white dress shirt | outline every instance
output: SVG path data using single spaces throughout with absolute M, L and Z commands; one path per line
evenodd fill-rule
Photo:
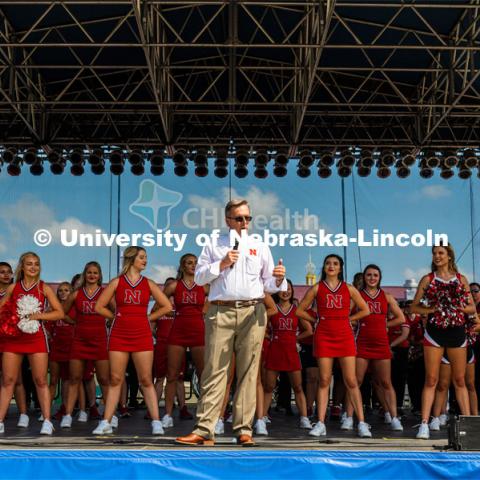
M 268 246 L 246 235 L 242 236 L 238 246 L 239 258 L 232 268 L 228 267 L 220 272 L 220 263 L 232 248 L 229 235 L 221 235 L 216 244 L 205 246 L 202 251 L 198 260 L 195 272 L 195 282 L 199 285 L 211 284 L 208 297 L 209 301 L 221 300 L 225 301 L 232 300 L 250 300 L 264 297 L 264 292 L 273 293 L 287 290 L 287 283 L 285 279 L 277 286 L 277 279 L 272 275 L 274 264 L 270 250 Z

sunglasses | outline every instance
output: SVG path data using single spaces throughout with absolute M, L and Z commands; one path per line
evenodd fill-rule
M 238 216 L 234 217 L 226 217 L 232 220 L 234 220 L 239 223 L 244 222 L 249 222 L 251 221 L 253 217 L 251 216 Z
M 479 289 L 472 289 L 471 292 L 474 293 L 479 293 L 480 291 Z

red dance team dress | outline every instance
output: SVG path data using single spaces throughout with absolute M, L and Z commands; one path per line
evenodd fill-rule
M 168 339 L 168 345 L 176 345 L 186 347 L 197 347 L 205 345 L 205 326 L 203 314 L 203 309 L 205 301 L 205 292 L 203 286 L 198 286 L 194 282 L 190 288 L 185 284 L 183 280 L 178 280 L 174 293 L 175 317 Z
M 125 275 L 121 275 L 115 293 L 116 307 L 116 311 L 110 332 L 108 347 L 109 351 L 137 352 L 142 351 L 153 351 L 153 339 L 150 325 L 147 314 L 148 306 L 151 293 L 148 281 L 145 277 L 141 276 L 135 284 L 132 284 Z
M 77 360 L 108 360 L 107 341 L 107 330 L 105 318 L 95 312 L 95 306 L 98 299 L 104 288 L 99 286 L 90 297 L 85 288 L 78 289 L 74 305 L 76 313 L 76 323 L 70 358 Z
M 55 322 L 48 322 L 53 324 L 51 330 L 50 329 L 51 337 L 49 359 L 54 362 L 62 363 L 69 361 L 70 357 L 71 348 L 73 340 L 75 329 L 74 325 L 68 323 L 62 319 Z M 72 306 L 67 315 L 74 320 L 76 313 Z
M 296 343 L 298 324 L 298 318 L 296 314 L 296 307 L 292 304 L 287 312 L 283 312 L 277 304 L 278 312 L 270 318 L 271 331 L 270 344 L 264 368 L 275 371 L 285 371 L 285 372 L 301 370 L 300 356 L 297 350 Z
M 2 344 L 2 348 L 3 352 L 7 352 L 24 354 L 39 353 L 48 353 L 48 342 L 46 333 L 42 322 L 40 320 L 40 328 L 36 333 L 32 334 L 21 332 L 18 336 L 4 337 Z M 44 282 L 40 281 L 32 286 L 28 289 L 25 288 L 21 280 L 14 287 L 11 298 L 15 306 L 20 297 L 28 295 L 36 297 L 42 306 L 41 311 L 45 311 L 46 298 L 43 292 Z
M 358 357 L 366 359 L 391 359 L 392 356 L 389 344 L 387 325 L 388 303 L 385 292 L 381 289 L 378 289 L 376 294 L 372 296 L 365 290 L 361 290 L 360 294 L 367 304 L 371 313 L 359 321 L 359 327 L 356 340 L 357 352 Z
M 342 281 L 333 291 L 325 281 L 321 281 L 318 286 L 317 299 L 317 308 L 319 320 L 314 335 L 314 355 L 318 358 L 336 358 L 341 357 L 356 356 L 355 340 L 349 319 L 350 307 L 350 295 L 347 284 Z

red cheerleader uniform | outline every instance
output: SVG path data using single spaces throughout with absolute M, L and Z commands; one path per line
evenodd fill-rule
M 359 326 L 356 339 L 357 353 L 358 357 L 366 359 L 391 359 L 392 355 L 390 350 L 389 343 L 387 325 L 388 303 L 385 293 L 382 289 L 378 289 L 377 293 L 372 297 L 365 289 L 360 292 L 362 298 L 366 301 L 371 313 L 366 317 L 362 318 L 359 322 Z
M 42 321 L 40 321 L 40 328 L 36 333 L 32 334 L 22 332 L 17 336 L 4 337 L 3 344 L 3 352 L 7 352 L 24 354 L 39 353 L 48 353 L 48 342 L 46 333 Z M 46 303 L 46 298 L 43 292 L 44 282 L 40 281 L 32 286 L 28 289 L 25 288 L 23 282 L 16 283 L 12 293 L 12 300 L 15 304 L 22 297 L 28 295 L 36 297 L 39 301 L 41 305 L 41 311 L 44 311 Z
M 69 324 L 62 319 L 55 322 L 51 322 L 53 326 L 51 333 L 52 338 L 50 348 L 49 360 L 51 361 L 60 363 L 69 361 L 72 343 L 75 329 L 74 325 Z M 75 319 L 75 311 L 73 306 L 67 314 L 71 319 Z
M 186 347 L 205 346 L 205 325 L 203 313 L 203 309 L 205 301 L 205 292 L 203 286 L 199 286 L 194 283 L 191 287 L 188 287 L 183 280 L 178 280 L 174 293 L 175 313 L 175 317 L 168 339 L 168 345 L 176 345 Z
M 151 293 L 148 281 L 145 277 L 141 276 L 135 284 L 131 283 L 126 275 L 121 275 L 118 284 L 115 294 L 116 306 L 115 317 L 112 324 L 108 341 L 108 351 L 115 351 L 134 352 L 145 351 L 153 351 L 153 338 L 147 314 L 148 306 Z
M 318 358 L 334 358 L 341 357 L 356 356 L 355 340 L 349 319 L 350 307 L 350 295 L 347 284 L 342 281 L 333 291 L 324 280 L 318 284 L 317 303 L 317 309 L 319 321 L 315 330 L 314 339 L 314 355 Z
M 296 371 L 301 370 L 301 364 L 299 355 L 296 346 L 296 342 L 298 323 L 298 318 L 296 315 L 296 307 L 292 304 L 287 312 L 283 312 L 277 304 L 278 312 L 270 318 L 271 332 L 271 339 L 265 364 L 265 368 L 275 371 Z
M 156 323 L 156 340 L 154 354 L 154 378 L 164 378 L 167 374 L 167 341 L 173 324 L 174 318 L 169 316 L 163 316 L 158 319 Z
M 98 299 L 104 288 L 99 286 L 90 297 L 85 288 L 78 289 L 74 305 L 76 313 L 76 319 L 75 332 L 72 344 L 70 358 L 81 360 L 108 360 L 107 339 L 107 331 L 105 318 L 95 312 L 95 306 Z

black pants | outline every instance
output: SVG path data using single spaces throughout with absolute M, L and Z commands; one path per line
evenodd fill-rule
M 425 381 L 425 368 L 423 355 L 417 359 L 409 363 L 408 374 L 408 388 L 413 411 L 421 411 L 421 401 L 422 393 Z
M 408 371 L 408 347 L 396 347 L 392 348 L 393 356 L 391 366 L 391 372 L 392 384 L 396 393 L 397 403 L 397 408 L 402 408 L 405 395 L 405 389 L 407 381 Z
M 474 344 L 473 348 L 475 355 L 476 360 L 475 367 L 475 386 L 477 394 L 479 410 L 480 410 L 480 341 L 478 341 Z

